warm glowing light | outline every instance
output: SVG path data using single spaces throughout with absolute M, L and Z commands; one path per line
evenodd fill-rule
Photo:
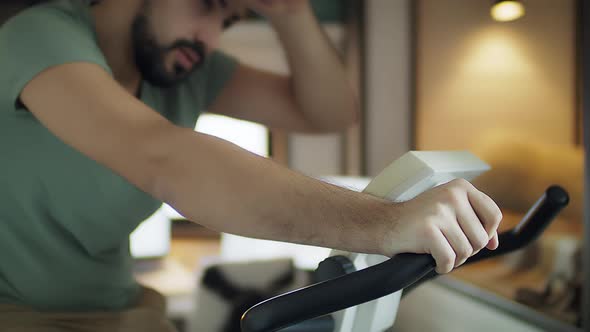
M 537 71 L 530 55 L 526 53 L 526 44 L 514 37 L 511 31 L 506 31 L 492 28 L 493 27 L 474 36 L 467 46 L 459 64 L 463 70 L 462 73 L 471 77 L 485 78 L 487 82 L 497 81 L 504 85 L 518 77 L 525 77 L 529 78 Z M 465 80 L 471 82 L 471 78 Z
M 494 4 L 491 10 L 491 14 L 494 19 L 501 22 L 506 22 L 515 20 L 525 15 L 525 9 L 523 4 L 519 1 L 505 1 L 500 1 Z

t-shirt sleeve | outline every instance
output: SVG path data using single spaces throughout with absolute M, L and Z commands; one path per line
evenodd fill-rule
M 95 36 L 91 26 L 80 17 L 54 7 L 42 6 L 29 9 L 12 18 L 0 27 L 0 81 L 0 103 L 12 110 L 17 103 L 22 90 L 33 78 L 48 68 L 68 63 L 84 62 L 96 64 L 104 68 L 107 72 L 111 73 L 104 57 L 97 44 Z
M 212 54 L 208 64 L 206 84 L 205 103 L 205 107 L 208 108 L 212 105 L 234 73 L 239 63 L 235 58 L 220 51 L 217 51 Z

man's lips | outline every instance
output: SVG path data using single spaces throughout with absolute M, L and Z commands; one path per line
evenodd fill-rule
M 191 49 L 190 48 L 182 47 L 177 50 L 177 59 L 180 64 L 186 71 L 190 71 L 200 60 L 201 62 L 201 58 L 198 53 Z

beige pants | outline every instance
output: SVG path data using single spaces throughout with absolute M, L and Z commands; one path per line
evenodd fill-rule
M 139 301 L 135 307 L 119 312 L 57 313 L 39 312 L 25 307 L 0 304 L 0 331 L 13 332 L 176 332 L 176 330 L 166 317 L 166 307 L 164 297 L 155 290 L 144 288 Z

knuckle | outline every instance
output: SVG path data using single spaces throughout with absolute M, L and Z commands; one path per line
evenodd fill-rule
M 472 186 L 470 182 L 462 178 L 458 178 L 451 181 L 452 185 L 459 188 L 463 190 L 465 190 L 471 187 Z
M 451 272 L 454 267 L 454 264 L 452 263 L 450 263 L 444 266 L 444 273 L 448 273 Z
M 495 227 L 497 227 L 500 223 L 503 218 L 503 216 L 501 210 L 497 204 L 487 195 L 485 193 L 481 192 L 481 198 L 482 202 L 484 202 L 486 206 L 488 211 L 487 215 L 488 215 L 487 221 Z
M 454 252 L 450 251 L 448 251 L 440 254 L 437 259 L 437 272 L 441 274 L 448 273 L 454 268 L 456 256 L 455 256 Z
M 482 222 L 482 223 L 486 232 L 489 233 L 495 232 L 499 227 L 502 219 L 501 213 L 495 213 L 495 212 L 480 221 Z
M 441 275 L 443 274 L 447 274 L 452 271 L 450 270 L 453 269 L 449 266 L 450 267 L 443 267 L 437 268 L 437 273 Z
M 503 218 L 503 215 L 501 211 L 498 207 L 496 207 L 496 211 L 494 217 L 494 222 L 497 227 L 501 222 Z
M 442 190 L 443 199 L 449 199 L 454 197 L 460 189 L 458 189 L 455 185 L 451 183 Z
M 439 230 L 435 223 L 431 221 L 427 222 L 423 230 L 423 234 L 425 238 L 429 241 L 431 241 L 435 239 Z
M 460 264 L 458 263 L 461 263 L 466 260 L 469 256 L 465 254 L 461 253 L 459 254 L 458 252 L 456 260 L 453 262 L 453 266 L 456 266 Z
M 465 247 L 461 249 L 459 254 L 458 255 L 458 261 L 462 261 L 461 262 L 465 260 L 471 256 L 473 252 L 473 249 L 469 246 L 465 246 Z
M 483 234 L 479 236 L 474 241 L 475 250 L 480 250 L 486 246 L 489 241 L 486 235 L 484 234 Z
M 486 246 L 488 241 L 487 240 L 485 241 L 481 239 L 476 239 L 473 244 L 474 248 L 473 247 L 474 251 L 477 251 L 482 249 Z
M 442 202 L 437 202 L 434 206 L 434 212 L 437 217 L 443 216 L 446 214 L 448 209 L 447 205 Z
M 443 202 L 451 205 L 455 207 L 457 207 L 462 204 L 463 199 L 465 196 L 465 190 L 460 187 L 456 187 L 450 186 L 452 187 L 448 187 L 443 190 L 442 201 Z
M 446 197 L 445 197 L 447 201 L 451 204 L 456 207 L 460 205 L 462 194 L 463 192 L 459 189 L 449 189 L 449 190 Z
M 454 266 L 456 259 L 457 258 L 455 253 L 453 252 L 448 252 L 443 255 L 442 254 L 441 263 L 444 266 Z

